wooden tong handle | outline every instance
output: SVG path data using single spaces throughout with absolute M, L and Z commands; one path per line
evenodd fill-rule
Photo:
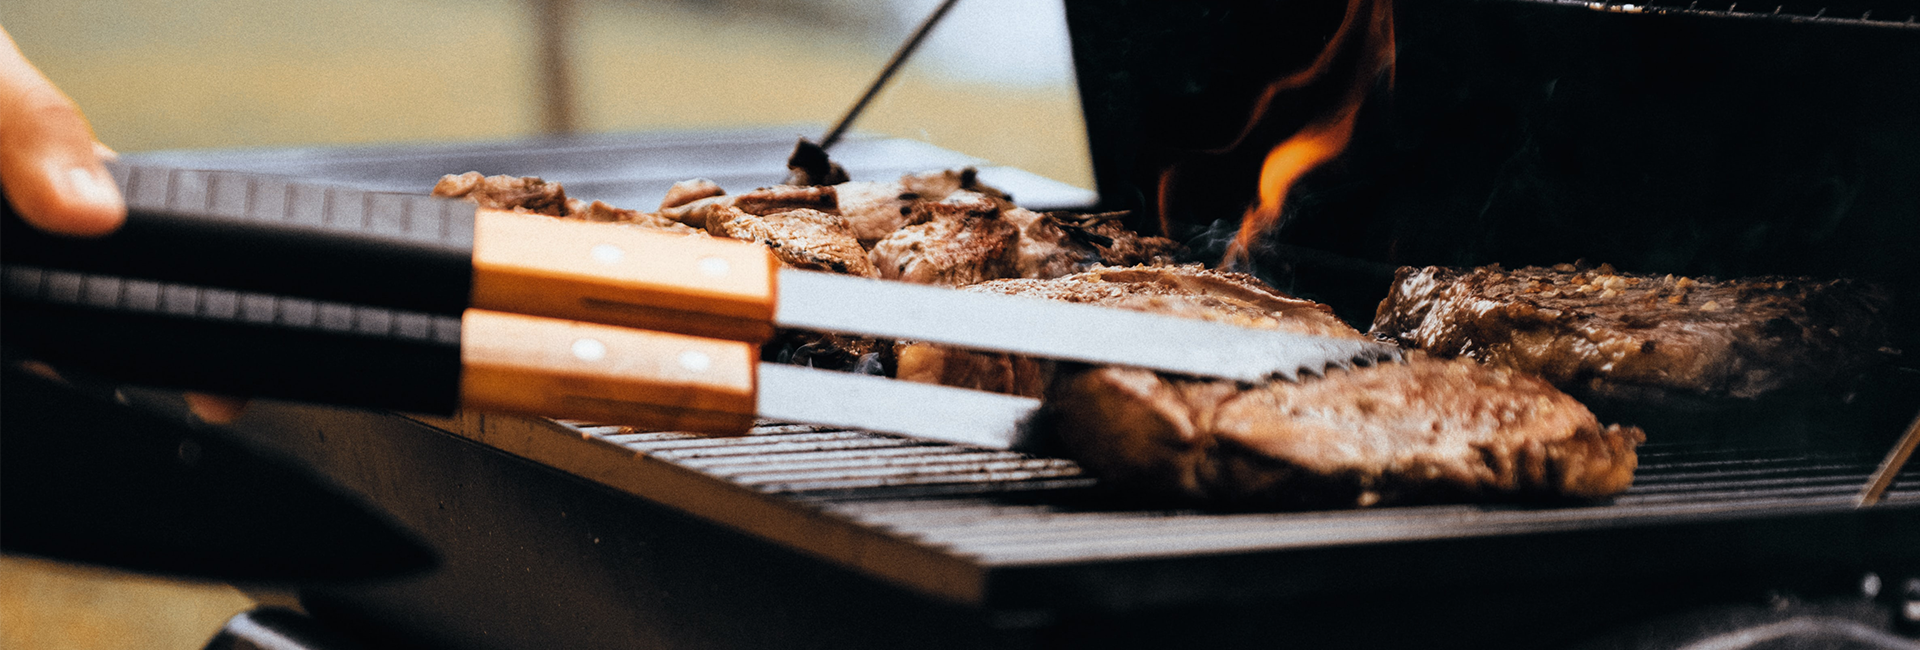
M 462 318 L 462 367 L 460 397 L 463 407 L 477 410 L 575 419 L 674 430 L 740 434 L 753 426 L 758 348 L 752 344 L 495 312 L 470 309 Z
M 771 337 L 775 263 L 767 249 L 750 243 L 475 208 L 468 202 L 298 183 L 266 175 L 116 164 L 111 166 L 128 199 L 127 225 L 107 237 L 86 239 L 51 236 L 26 225 L 0 201 L 0 256 L 12 264 L 453 316 L 469 307 L 635 327 L 757 343 Z
M 751 243 L 693 235 L 677 235 L 609 224 L 567 221 L 482 208 L 476 215 L 473 267 L 472 307 L 479 309 L 528 314 L 755 343 L 763 342 L 772 336 L 777 262 L 765 248 Z

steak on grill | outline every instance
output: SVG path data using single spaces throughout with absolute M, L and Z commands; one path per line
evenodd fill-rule
M 735 215 L 719 225 L 722 236 L 756 242 L 768 247 L 783 264 L 795 268 L 824 271 L 868 277 L 877 277 L 878 273 L 868 260 L 866 252 L 855 239 L 845 220 L 841 216 L 804 208 L 758 215 L 730 209 Z
M 1001 217 L 1001 207 L 990 197 L 962 190 L 938 202 L 921 202 L 914 205 L 912 223 L 895 231 L 873 246 L 868 256 L 883 278 L 926 284 L 961 286 L 1014 275 L 1020 229 Z
M 1637 428 L 1601 425 L 1586 407 L 1534 376 L 1464 360 L 1440 360 L 1416 353 L 1405 363 L 1330 372 L 1325 377 L 1251 385 L 1172 377 L 1138 369 L 1100 368 L 1067 374 L 1054 382 L 1048 396 L 1050 429 L 1069 456 L 1115 485 L 1140 492 L 1226 506 L 1314 508 L 1537 497 L 1605 497 L 1628 488 L 1638 459 L 1633 448 L 1645 438 Z
M 1635 400 L 1656 403 L 1678 398 L 1750 399 L 1779 391 L 1814 388 L 1852 376 L 1889 356 L 1882 295 L 1855 281 L 1773 277 L 1725 280 L 1616 273 L 1611 267 L 1583 268 L 1565 264 L 1550 268 L 1530 267 L 1509 271 L 1496 266 L 1468 269 L 1437 267 L 1399 269 L 1388 297 L 1378 307 L 1371 332 L 1444 357 L 1460 356 L 1532 372 L 1577 395 L 1613 400 Z
M 1083 367 L 914 342 L 896 351 L 898 378 L 1048 398 L 1037 432 L 1113 486 L 1194 502 L 1235 507 L 1344 507 L 1419 502 L 1532 497 L 1600 497 L 1626 490 L 1637 462 L 1634 448 L 1644 437 L 1636 427 L 1603 426 L 1585 406 L 1536 377 L 1512 370 L 1416 354 L 1405 363 L 1327 372 L 1327 376 L 1253 384 L 1179 377 L 1135 369 Z M 1094 304 L 1330 337 L 1362 338 L 1322 304 L 1286 296 L 1251 277 L 1190 266 L 1103 269 L 1052 280 L 999 280 L 965 289 Z
M 1198 265 L 1103 268 L 1055 279 L 1004 279 L 972 285 L 963 290 L 1040 298 L 1181 316 L 1245 326 L 1337 337 L 1360 338 L 1360 334 L 1339 320 L 1327 306 L 1283 295 L 1249 275 L 1204 269 Z M 967 351 L 926 343 L 906 343 L 896 352 L 898 378 L 1036 397 L 1042 396 L 1053 375 L 1054 363 L 1025 357 Z
M 588 202 L 567 197 L 562 184 L 545 181 L 539 177 L 484 176 L 477 172 L 468 172 L 463 174 L 443 176 L 431 191 L 434 196 L 446 198 L 463 198 L 485 208 L 587 221 L 612 223 L 693 235 L 694 229 L 658 215 L 614 207 L 599 201 Z

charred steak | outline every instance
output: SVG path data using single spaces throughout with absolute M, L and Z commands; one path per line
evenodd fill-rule
M 1196 265 L 1099 269 L 1056 279 L 1004 279 L 972 285 L 963 290 L 1058 300 L 1181 316 L 1238 325 L 1327 336 L 1358 338 L 1360 334 L 1340 321 L 1327 306 L 1282 295 L 1249 275 L 1209 270 Z M 897 376 L 902 379 L 1038 397 L 1043 395 L 1053 375 L 1053 363 L 1025 357 L 967 351 L 926 343 L 905 343 L 897 350 Z
M 1462 500 L 1543 497 L 1603 497 L 1625 491 L 1638 461 L 1634 447 L 1645 438 L 1636 427 L 1601 426 L 1589 409 L 1535 376 L 1464 360 L 1440 360 L 1417 354 L 1406 363 L 1331 372 L 1326 377 L 1251 385 L 1170 377 L 1138 369 L 1100 368 L 1061 377 L 1048 393 L 1052 430 L 1071 457 L 1119 487 L 1217 505 L 1263 507 L 1347 507 Z
M 1048 397 L 1040 433 L 1058 442 L 1062 451 L 1116 486 L 1197 503 L 1238 507 L 1343 507 L 1456 500 L 1543 497 L 1599 497 L 1622 492 L 1631 482 L 1641 432 L 1634 427 L 1603 426 L 1587 408 L 1537 377 L 1513 370 L 1416 354 L 1407 363 L 1329 372 L 1325 377 L 1254 384 L 1176 377 L 1136 369 L 1067 367 L 1028 358 L 963 351 L 927 344 L 906 344 L 896 353 L 899 378 Z M 1186 266 L 1104 269 L 1053 280 L 1000 280 L 966 289 L 1057 299 L 1333 337 L 1362 337 L 1320 304 L 1284 295 L 1245 275 Z
M 1856 281 L 1774 277 L 1725 280 L 1616 273 L 1611 267 L 1582 268 L 1564 264 L 1551 268 L 1530 267 L 1509 271 L 1496 266 L 1468 269 L 1437 267 L 1399 269 L 1388 297 L 1379 305 L 1372 328 L 1374 334 L 1445 357 L 1461 356 L 1538 374 L 1559 387 L 1582 396 L 1659 402 L 1671 396 L 1750 399 L 1777 391 L 1814 388 L 1851 376 L 1888 356 L 1883 296 Z

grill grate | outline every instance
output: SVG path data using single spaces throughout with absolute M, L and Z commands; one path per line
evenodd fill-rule
M 1072 461 L 1003 450 L 984 449 L 867 432 L 794 424 L 766 423 L 739 437 L 712 437 L 673 432 L 638 433 L 624 427 L 576 426 L 583 434 L 594 436 L 654 458 L 761 492 L 813 499 L 866 499 L 1084 488 L 1095 483 Z
M 1799 449 L 1730 449 L 1702 444 L 1644 445 L 1635 486 L 1609 503 L 1558 505 L 1502 504 L 1443 505 L 1319 512 L 1225 513 L 1190 510 L 1117 510 L 1083 497 L 1096 481 L 1070 460 L 831 428 L 769 422 L 740 437 L 714 438 L 684 433 L 638 433 L 622 427 L 574 426 L 581 432 L 648 457 L 759 492 L 793 499 L 853 522 L 989 565 L 1015 565 L 1441 538 L 1612 526 L 1638 521 L 1739 517 L 1762 513 L 1848 506 L 1879 460 L 1858 455 L 1808 453 Z M 1884 504 L 1920 504 L 1920 468 L 1901 473 Z

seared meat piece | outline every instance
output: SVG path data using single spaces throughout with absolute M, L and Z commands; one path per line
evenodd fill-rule
M 809 209 L 830 213 L 837 213 L 835 188 L 831 187 L 807 187 L 784 185 L 763 188 L 740 195 L 725 195 L 716 185 L 709 190 L 699 186 L 700 181 L 683 181 L 675 186 L 687 189 L 679 197 L 690 199 L 678 205 L 665 205 L 676 197 L 671 192 L 657 216 L 720 235 L 720 225 L 742 213 L 763 215 L 797 209 Z M 698 198 L 689 198 L 708 191 L 714 194 Z
M 955 193 L 963 191 L 976 193 L 993 199 L 1003 207 L 1012 207 L 1012 197 L 1006 193 L 979 181 L 977 168 L 966 167 L 959 169 L 948 169 L 903 175 L 900 182 L 906 192 L 930 201 L 942 200 Z
M 1462 500 L 1543 497 L 1604 497 L 1626 490 L 1638 461 L 1633 448 L 1645 438 L 1637 428 L 1601 425 L 1586 407 L 1535 376 L 1463 360 L 1439 360 L 1415 353 L 1408 363 L 1330 372 L 1327 377 L 1253 385 L 1174 378 L 1138 369 L 1098 368 L 1061 378 L 1048 394 L 1051 430 L 1071 456 L 1114 486 L 1203 503 L 1236 507 L 1345 507 Z
M 1414 355 L 1407 363 L 1329 371 L 1326 376 L 1255 384 L 1174 377 L 1136 369 L 1065 366 L 1028 358 L 960 351 L 929 344 L 905 344 L 896 351 L 898 378 L 1048 398 L 1039 433 L 1057 441 L 1063 452 L 1115 485 L 1206 504 L 1239 507 L 1327 507 L 1473 499 L 1554 496 L 1598 497 L 1626 489 L 1637 461 L 1633 448 L 1643 437 L 1637 428 L 1602 427 L 1590 410 L 1539 379 L 1513 370 Z M 1102 269 L 1054 280 L 1004 279 L 966 289 L 1065 300 L 1331 337 L 1363 338 L 1323 305 L 1286 296 L 1245 275 L 1186 266 Z
M 1619 274 L 1608 266 L 1584 269 L 1565 264 L 1552 268 L 1529 267 L 1508 272 L 1496 266 L 1471 269 L 1433 267 L 1400 269 L 1390 293 L 1377 310 L 1372 332 L 1444 356 L 1461 356 L 1536 373 L 1576 395 L 1653 402 L 1676 397 L 1753 398 L 1776 391 L 1810 388 L 1853 376 L 1888 356 L 1883 296 L 1862 284 L 1846 280 L 1764 277 L 1720 281 L 1704 278 Z
M 458 175 L 446 175 L 433 187 L 433 195 L 446 198 L 464 198 L 486 208 L 597 222 L 621 223 L 645 228 L 690 233 L 694 230 L 671 220 L 633 210 L 619 209 L 599 201 L 588 202 L 567 197 L 562 184 L 547 182 L 537 177 L 481 176 L 477 171 Z
M 692 179 L 678 182 L 669 188 L 659 207 L 662 210 L 680 207 L 698 200 L 724 195 L 725 191 L 715 182 L 705 179 Z
M 696 229 L 708 230 L 708 223 L 718 218 L 721 222 L 732 217 L 726 212 L 731 210 L 736 197 L 724 194 L 694 200 L 681 205 L 661 208 L 655 216 L 683 224 Z
M 756 215 L 736 211 L 733 218 L 718 226 L 724 236 L 756 242 L 768 247 L 782 263 L 795 268 L 826 271 L 876 278 L 878 273 L 866 257 L 866 252 L 853 237 L 844 219 L 839 216 L 808 209 L 798 209 L 764 215 Z
M 854 181 L 835 186 L 839 211 L 847 220 L 854 234 L 863 246 L 870 248 L 909 222 L 913 204 L 922 200 L 921 196 L 907 191 L 899 182 L 872 182 Z
M 481 176 L 477 171 L 458 175 L 446 175 L 433 187 L 433 195 L 446 198 L 464 198 L 486 208 L 597 222 L 610 222 L 651 229 L 691 234 L 697 231 L 674 221 L 638 211 L 616 208 L 599 201 L 588 202 L 567 197 L 561 184 L 548 182 L 537 177 Z
M 1017 277 L 1042 279 L 1059 277 L 1088 270 L 1096 265 L 1119 266 L 1171 263 L 1180 245 L 1166 238 L 1142 236 L 1126 229 L 1115 221 L 1119 214 L 1083 215 L 1062 212 L 1038 213 L 1019 208 L 1003 211 L 1003 218 L 1019 227 L 1021 232 L 1016 260 Z
M 1052 280 L 1006 279 L 969 286 L 965 290 L 1075 302 L 1208 320 L 1236 325 L 1334 337 L 1361 338 L 1360 334 L 1338 319 L 1326 305 L 1283 295 L 1248 275 L 1203 269 L 1197 265 L 1124 268 L 1105 268 Z M 1054 363 L 1029 358 L 959 350 L 927 343 L 908 343 L 898 351 L 898 378 L 1037 397 L 1042 395 L 1052 377 Z
M 796 186 L 829 186 L 847 182 L 849 177 L 844 168 L 830 160 L 825 149 L 805 138 L 800 138 L 786 163 L 790 173 L 784 184 Z
M 1012 208 L 1005 193 L 980 183 L 975 170 L 966 168 L 904 175 L 900 180 L 891 182 L 847 182 L 836 186 L 840 213 L 846 217 L 863 244 L 870 248 L 895 231 L 911 223 L 916 223 L 916 206 L 928 203 L 938 203 L 960 191 L 991 198 L 999 208 Z M 918 218 L 923 221 L 926 217 L 923 209 Z
M 874 246 L 869 257 L 883 278 L 926 284 L 960 286 L 1013 275 L 1020 229 L 1000 217 L 998 205 L 983 195 L 969 192 L 959 192 L 940 202 L 915 204 L 914 224 L 898 230 Z
M 613 207 L 601 201 L 586 202 L 575 199 L 570 201 L 570 213 L 566 218 L 595 222 L 617 223 L 630 226 L 687 234 L 693 234 L 700 231 L 688 226 L 657 215 Z
M 733 206 L 747 213 L 761 215 L 795 209 L 808 209 L 832 213 L 838 212 L 835 188 L 830 186 L 818 187 L 808 187 L 788 185 L 781 185 L 756 190 L 734 197 Z
M 431 192 L 434 196 L 448 198 L 465 198 L 487 208 L 564 217 L 570 213 L 568 200 L 561 185 L 557 183 L 549 183 L 537 177 L 514 177 L 502 175 L 486 177 L 477 172 L 468 172 L 463 174 L 442 176 Z

